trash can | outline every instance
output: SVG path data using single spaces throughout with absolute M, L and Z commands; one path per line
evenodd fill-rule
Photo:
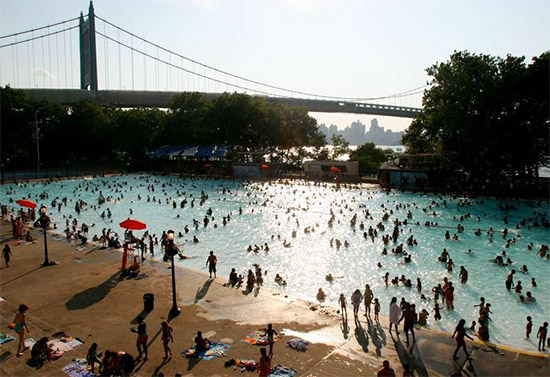
M 143 295 L 144 306 L 144 310 L 147 311 L 152 311 L 154 308 L 154 294 L 152 293 L 147 293 Z

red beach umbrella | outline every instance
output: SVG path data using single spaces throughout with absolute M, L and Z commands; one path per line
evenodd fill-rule
M 265 164 L 263 164 L 262 166 L 261 164 L 261 169 L 263 169 L 264 170 L 269 168 L 269 166 Z
M 119 223 L 120 227 L 127 229 L 134 230 L 141 230 L 146 228 L 146 224 L 137 220 L 133 220 L 129 218 L 128 219 L 123 221 Z
M 341 170 L 337 167 L 331 167 L 330 170 L 331 172 L 335 173 L 340 171 Z
M 37 204 L 33 202 L 25 199 L 20 199 L 15 202 L 21 206 L 29 208 L 36 208 Z

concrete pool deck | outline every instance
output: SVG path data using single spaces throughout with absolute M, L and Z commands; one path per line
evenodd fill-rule
M 382 318 L 380 326 L 366 321 L 364 316 L 354 325 L 351 310 L 346 326 L 332 308 L 310 309 L 307 302 L 288 297 L 282 293 L 262 289 L 244 296 L 240 290 L 223 287 L 225 276 L 212 281 L 203 272 L 182 268 L 177 269 L 177 289 L 181 315 L 171 321 L 175 341 L 170 345 L 175 356 L 164 363 L 162 359 L 162 346 L 158 333 L 161 321 L 166 319 L 171 305 L 171 288 L 170 271 L 165 263 L 146 261 L 140 271 L 148 276 L 142 279 L 124 279 L 118 273 L 121 257 L 119 250 L 101 249 L 89 243 L 84 250 L 76 250 L 77 245 L 49 237 L 48 242 L 50 258 L 61 263 L 56 266 L 42 268 L 38 265 L 43 261 L 42 233 L 33 231 L 39 243 L 14 246 L 9 224 L 3 221 L 0 234 L 0 241 L 10 243 L 13 255 L 10 268 L 0 269 L 0 296 L 6 300 L 0 303 L 1 333 L 15 335 L 6 325 L 12 321 L 18 304 L 25 303 L 31 307 L 26 318 L 31 332 L 25 336 L 37 339 L 63 331 L 84 341 L 84 345 L 66 353 L 63 357 L 36 370 L 26 364 L 30 357 L 29 350 L 20 358 L 16 358 L 17 340 L 0 346 L 0 374 L 7 376 L 28 376 L 32 375 L 65 376 L 61 369 L 75 358 L 84 357 L 90 344 L 97 341 L 100 352 L 106 349 L 128 352 L 135 356 L 135 334 L 130 331 L 138 314 L 144 314 L 150 336 L 149 361 L 138 363 L 134 376 L 155 376 L 162 371 L 167 377 L 178 373 L 189 376 L 236 376 L 241 372 L 223 366 L 224 362 L 232 358 L 259 360 L 259 348 L 239 341 L 246 334 L 271 322 L 276 330 L 284 330 L 288 334 L 275 345 L 272 365 L 281 364 L 296 369 L 299 376 L 373 376 L 381 367 L 382 361 L 387 359 L 398 375 L 402 375 L 402 363 L 408 363 L 417 375 L 446 376 L 460 370 L 464 361 L 463 355 L 457 364 L 451 359 L 455 344 L 449 334 L 426 330 L 416 331 L 417 342 L 412 351 L 408 351 L 404 342 L 394 341 L 387 331 L 387 322 Z M 478 344 L 468 342 L 468 348 L 473 354 L 475 374 L 467 370 L 468 375 L 489 376 L 550 376 L 550 358 L 546 355 Z M 224 357 L 208 361 L 182 358 L 179 353 L 192 344 L 195 333 L 200 330 L 210 339 L 233 345 Z M 298 335 L 312 341 L 307 352 L 297 352 L 285 346 L 286 342 Z M 153 311 L 143 313 L 143 293 L 155 293 L 155 307 Z

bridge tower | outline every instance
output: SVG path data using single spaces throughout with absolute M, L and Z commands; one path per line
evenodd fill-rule
M 98 88 L 97 61 L 96 48 L 95 21 L 95 15 L 92 1 L 90 1 L 88 16 L 87 20 L 84 20 L 84 17 L 81 11 L 79 29 L 80 35 L 80 63 L 81 89 L 89 89 L 96 92 Z

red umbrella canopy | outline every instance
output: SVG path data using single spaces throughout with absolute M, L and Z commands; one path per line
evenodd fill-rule
M 127 229 L 136 230 L 141 230 L 146 228 L 146 224 L 137 220 L 135 220 L 128 218 L 128 219 L 123 221 L 119 223 L 120 227 Z
M 341 170 L 337 167 L 331 167 L 330 170 L 332 172 L 338 172 Z
M 15 202 L 21 206 L 29 208 L 36 208 L 37 204 L 33 202 L 25 199 L 20 199 Z
M 261 164 L 261 169 L 265 169 L 264 170 L 269 168 L 269 166 L 265 164 L 263 164 L 262 166 Z

